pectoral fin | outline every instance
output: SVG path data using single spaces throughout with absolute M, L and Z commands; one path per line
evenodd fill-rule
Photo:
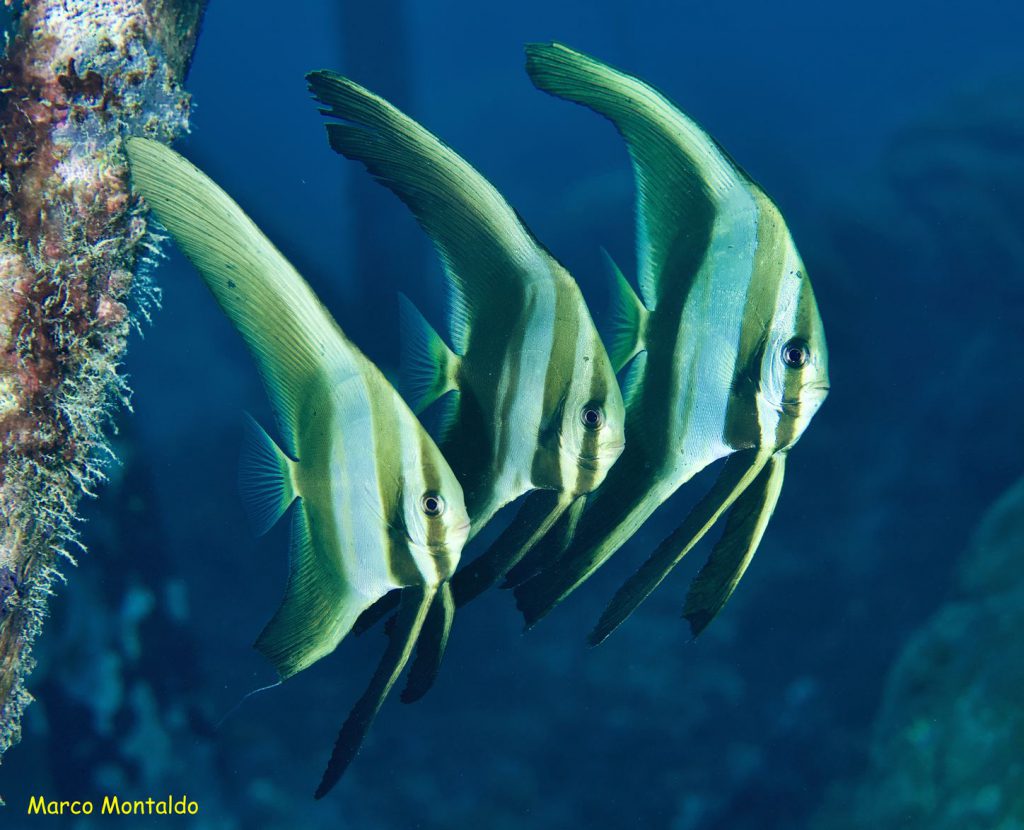
M 683 615 L 689 623 L 694 636 L 698 636 L 722 609 L 732 594 L 748 566 L 760 542 L 777 503 L 784 479 L 785 453 L 776 453 L 753 482 L 736 501 L 729 514 L 725 531 L 691 585 L 687 595 Z
M 696 544 L 755 479 L 768 461 L 768 453 L 758 449 L 738 451 L 730 456 L 713 488 L 692 510 L 680 526 L 664 540 L 643 566 L 621 587 L 609 604 L 589 638 L 591 645 L 598 645 L 627 618 Z
M 495 541 L 487 551 L 457 573 L 453 580 L 457 607 L 461 607 L 495 584 L 546 536 L 571 503 L 559 491 L 537 490 L 530 493 L 513 521 Z
M 434 597 L 434 589 L 417 586 L 403 589 L 397 622 L 384 655 L 365 692 L 352 709 L 339 734 L 331 757 L 314 797 L 320 799 L 336 785 L 357 753 L 377 713 L 412 653 Z
M 436 593 L 417 645 L 416 654 L 411 667 L 406 686 L 401 695 L 402 703 L 413 703 L 425 695 L 433 686 L 445 654 L 456 607 L 450 582 L 444 582 Z

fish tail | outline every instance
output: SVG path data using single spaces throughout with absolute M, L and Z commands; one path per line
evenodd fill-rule
M 435 589 L 423 586 L 404 588 L 396 625 L 389 639 L 387 648 L 367 688 L 350 712 L 338 735 L 332 754 L 315 794 L 316 800 L 324 797 L 338 782 L 356 755 L 383 702 L 411 656 L 434 597 Z
M 442 338 L 407 297 L 399 293 L 401 329 L 401 376 L 400 390 L 413 411 L 418 414 L 447 393 L 458 389 L 459 357 L 447 346 Z
M 331 652 L 349 631 L 357 618 L 369 606 L 369 601 L 350 586 L 342 573 L 329 558 L 318 554 L 314 544 L 306 504 L 300 499 L 293 515 L 289 562 L 289 576 L 284 598 L 278 610 L 257 639 L 255 647 L 273 663 L 282 680 L 290 677 Z
M 440 669 L 447 646 L 456 607 L 450 581 L 445 581 L 440 587 L 432 603 L 417 644 L 415 657 L 411 666 L 406 686 L 401 695 L 402 703 L 412 703 L 420 699 L 432 688 Z
M 257 535 L 263 535 L 277 522 L 296 498 L 291 471 L 292 462 L 248 412 L 245 421 L 245 431 L 239 469 L 239 486 L 245 509 Z
M 608 252 L 601 248 L 614 281 L 612 289 L 614 307 L 611 326 L 608 333 L 609 355 L 614 369 L 617 373 L 624 367 L 639 353 L 646 349 L 645 339 L 649 313 L 621 270 Z

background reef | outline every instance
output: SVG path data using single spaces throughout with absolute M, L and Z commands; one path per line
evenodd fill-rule
M 525 637 L 509 597 L 497 591 L 460 615 L 438 687 L 415 708 L 389 703 L 335 798 L 314 805 L 310 797 L 335 733 L 382 646 L 378 633 L 345 643 L 336 654 L 282 687 L 257 695 L 219 724 L 243 694 L 274 679 L 250 644 L 278 601 L 284 580 L 285 529 L 253 541 L 234 490 L 243 408 L 270 422 L 259 380 L 241 343 L 178 253 L 157 271 L 164 307 L 128 350 L 135 415 L 124 418 L 114 448 L 120 458 L 81 532 L 89 550 L 54 599 L 20 743 L 0 767 L 6 826 L 21 826 L 27 795 L 187 794 L 202 803 L 201 827 L 534 828 L 647 826 L 675 830 L 889 827 L 988 828 L 1023 822 L 1020 788 L 1020 597 L 1024 379 L 1024 60 L 1018 47 L 1024 9 L 1012 3 L 863 3 L 849 14 L 810 3 L 701 5 L 669 2 L 472 4 L 465 0 L 275 5 L 221 0 L 208 11 L 190 75 L 193 132 L 178 146 L 228 188 L 298 266 L 353 338 L 386 367 L 396 361 L 396 286 L 436 316 L 443 291 L 431 249 L 398 201 L 330 152 L 301 76 L 312 67 L 337 68 L 388 96 L 447 140 L 491 178 L 579 280 L 602 323 L 608 303 L 599 245 L 632 269 L 632 183 L 626 154 L 613 129 L 592 114 L 534 91 L 522 70 L 522 42 L 561 39 L 649 79 L 703 123 L 781 205 L 814 281 L 832 353 L 833 393 L 793 455 L 785 492 L 758 557 L 725 614 L 694 644 L 679 617 L 685 583 L 701 560 L 700 552 L 600 649 L 586 650 L 582 639 L 610 594 L 707 484 L 704 478 L 687 487 L 587 588 Z

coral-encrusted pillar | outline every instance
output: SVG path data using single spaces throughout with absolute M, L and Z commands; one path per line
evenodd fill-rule
M 205 0 L 25 0 L 13 41 L 0 67 L 0 363 L 0 755 L 19 738 L 21 713 L 31 698 L 23 683 L 32 666 L 31 647 L 45 616 L 47 599 L 76 546 L 76 509 L 81 496 L 101 481 L 109 455 L 103 436 L 113 409 L 127 400 L 127 389 L 118 369 L 131 323 L 146 314 L 155 292 L 138 273 L 152 244 L 143 214 L 129 192 L 123 144 L 125 135 L 145 135 L 168 141 L 187 127 L 189 99 L 181 86 L 197 35 Z

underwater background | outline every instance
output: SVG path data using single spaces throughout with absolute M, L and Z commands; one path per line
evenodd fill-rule
M 128 354 L 134 413 L 121 416 L 115 447 L 123 463 L 87 511 L 86 554 L 58 594 L 39 646 L 22 740 L 0 766 L 1 826 L 34 826 L 24 812 L 29 795 L 81 798 L 187 795 L 201 804 L 199 817 L 173 820 L 196 828 L 765 828 L 1007 828 L 1024 826 L 1024 640 L 1024 472 L 1024 5 L 1008 2 L 864 2 L 843 10 L 815 3 L 523 2 L 508 5 L 414 0 L 273 3 L 214 0 L 207 12 L 187 86 L 194 98 L 192 134 L 177 146 L 233 195 L 306 277 L 352 339 L 387 370 L 397 363 L 397 289 L 439 320 L 443 294 L 440 268 L 426 238 L 398 200 L 330 150 L 302 75 L 314 68 L 335 68 L 387 97 L 450 144 L 494 183 L 580 283 L 600 326 L 608 321 L 608 284 L 600 246 L 633 271 L 633 183 L 626 150 L 610 123 L 535 90 L 522 70 L 524 42 L 561 40 L 653 83 L 708 130 L 780 205 L 811 275 L 829 340 L 833 393 L 791 457 L 785 490 L 756 560 L 726 610 L 696 643 L 679 615 L 685 587 L 708 550 L 704 545 L 601 648 L 587 649 L 583 638 L 611 593 L 708 487 L 707 474 L 690 483 L 582 590 L 525 636 L 511 596 L 496 590 L 459 613 L 438 685 L 415 707 L 390 699 L 338 790 L 318 804 L 311 797 L 338 728 L 381 652 L 380 632 L 347 639 L 336 653 L 281 686 L 254 696 L 220 722 L 246 692 L 274 681 L 273 669 L 249 646 L 280 600 L 286 571 L 286 523 L 257 541 L 244 520 L 235 480 L 243 410 L 272 423 L 253 361 L 191 267 L 173 247 L 155 273 L 164 304 Z

